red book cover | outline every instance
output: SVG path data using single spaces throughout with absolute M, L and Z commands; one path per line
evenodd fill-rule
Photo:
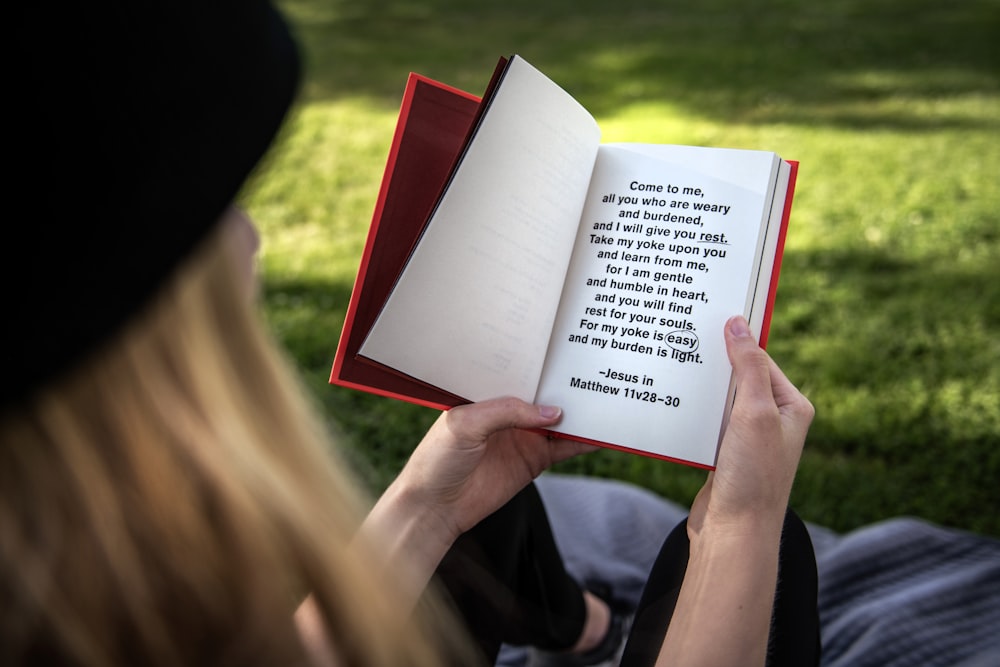
M 790 167 L 790 173 L 780 227 L 772 270 L 766 306 L 762 321 L 762 325 L 759 343 L 760 347 L 766 349 L 778 285 L 780 270 L 784 251 L 785 239 L 790 218 L 793 198 L 797 177 L 799 165 L 798 161 L 787 160 Z
M 456 405 L 466 401 L 358 356 L 358 351 L 394 284 L 399 272 L 417 241 L 464 145 L 480 108 L 480 98 L 416 74 L 411 74 L 408 79 L 371 224 L 330 377 L 331 383 L 440 408 Z

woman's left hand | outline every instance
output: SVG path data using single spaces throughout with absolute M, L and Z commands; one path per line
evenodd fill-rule
M 514 398 L 501 398 L 456 407 L 442 414 L 413 453 L 397 481 L 409 487 L 426 511 L 434 512 L 448 526 L 454 539 L 503 505 L 526 485 L 552 464 L 596 448 L 578 442 L 552 438 L 533 430 L 553 427 L 561 418 L 561 409 L 550 406 L 536 406 Z
M 459 536 L 502 506 L 550 465 L 596 447 L 562 439 L 550 438 L 537 430 L 554 426 L 562 418 L 559 408 L 533 405 L 514 398 L 500 398 L 453 408 L 440 416 L 415 450 L 399 475 L 379 499 L 364 522 L 361 534 L 374 540 L 384 567 L 403 576 L 406 585 L 399 593 L 400 604 L 410 603 L 418 597 L 447 551 Z

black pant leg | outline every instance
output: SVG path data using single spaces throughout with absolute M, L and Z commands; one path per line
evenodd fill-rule
M 806 527 L 796 514 L 789 510 L 783 528 L 781 548 L 779 554 L 779 571 L 769 643 L 767 663 L 768 667 L 807 665 L 818 665 L 821 657 L 820 629 L 818 610 L 818 577 L 814 548 Z
M 687 566 L 690 546 L 687 534 L 687 520 L 685 519 L 668 534 L 654 563 L 637 607 L 621 662 L 622 667 L 645 667 L 654 665 L 676 604 Z
M 814 550 L 806 528 L 798 517 L 790 509 L 785 518 L 779 553 L 779 575 L 775 598 L 767 660 L 768 667 L 806 667 L 820 664 L 820 633 L 817 602 L 818 582 Z M 674 610 L 687 566 L 690 546 L 687 535 L 686 519 L 668 535 L 655 562 L 640 601 L 621 663 L 622 667 L 646 667 L 654 664 Z
M 571 646 L 580 636 L 587 615 L 580 587 L 566 572 L 562 556 L 558 550 L 541 498 L 535 486 L 530 484 L 503 507 L 459 538 L 445 557 L 436 572 L 436 580 L 442 586 L 490 664 L 494 662 L 502 643 L 514 645 L 530 645 L 549 650 L 559 650 Z

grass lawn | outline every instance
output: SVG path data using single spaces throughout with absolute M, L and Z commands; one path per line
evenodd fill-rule
M 263 230 L 264 311 L 375 492 L 388 482 L 434 417 L 434 411 L 327 385 L 327 378 L 372 210 L 406 75 L 413 70 L 479 94 L 499 56 L 518 52 L 568 90 L 598 117 L 606 141 L 638 141 L 768 149 L 802 163 L 769 346 L 771 353 L 817 408 L 792 501 L 804 518 L 842 530 L 903 513 L 1000 536 L 1000 49 L 1000 1 L 985 0 L 945 3 L 922 0 L 769 0 L 646 0 L 477 3 L 448 0 L 405 1 L 283 0 L 282 4 L 300 34 L 307 61 L 301 99 L 264 175 L 247 191 L 244 202 Z M 686 504 L 705 479 L 700 471 L 622 453 L 603 451 L 561 465 L 560 470 L 628 480 Z

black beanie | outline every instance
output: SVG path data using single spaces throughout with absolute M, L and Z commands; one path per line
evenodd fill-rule
M 106 2 L 18 2 L 6 29 L 14 45 L 5 97 L 13 118 L 7 125 L 10 152 L 4 152 L 6 166 L 13 174 L 8 190 L 0 281 L 2 317 L 0 411 L 27 397 L 77 364 L 122 327 L 138 311 L 215 224 L 270 145 L 295 95 L 299 72 L 296 46 L 276 10 L 262 0 L 114 0 Z

